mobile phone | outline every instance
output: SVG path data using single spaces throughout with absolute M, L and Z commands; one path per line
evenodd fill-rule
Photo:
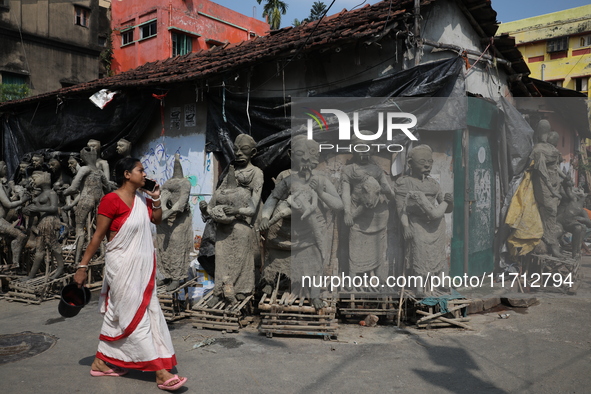
M 153 192 L 156 186 L 156 182 L 154 180 L 147 178 L 145 178 L 145 183 L 143 187 L 142 187 L 143 189 L 148 191 Z

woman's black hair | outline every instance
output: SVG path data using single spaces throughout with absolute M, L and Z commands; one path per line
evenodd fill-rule
M 128 157 L 118 160 L 115 166 L 115 180 L 118 186 L 122 186 L 122 185 L 125 180 L 124 174 L 126 170 L 127 171 L 132 172 L 136 165 L 136 164 L 141 161 L 137 158 Z

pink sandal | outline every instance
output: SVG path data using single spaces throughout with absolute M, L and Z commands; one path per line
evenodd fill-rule
M 169 391 L 174 391 L 178 389 L 184 385 L 188 379 L 186 377 L 180 378 L 179 379 L 178 375 L 174 375 L 173 377 L 167 380 L 163 383 L 161 384 L 157 384 L 157 387 L 162 390 Z M 175 380 L 179 380 L 179 382 L 173 385 L 169 385 L 170 381 L 171 382 Z
M 93 377 L 114 376 L 119 377 L 117 376 L 122 376 L 130 372 L 126 369 L 118 367 L 114 366 L 116 367 L 113 367 L 107 371 L 97 371 L 90 369 L 90 373 Z

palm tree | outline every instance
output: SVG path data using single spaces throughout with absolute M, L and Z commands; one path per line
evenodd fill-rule
M 320 1 L 315 1 L 312 6 L 311 8 L 309 17 L 307 19 L 310 21 L 312 21 L 320 19 L 326 11 L 327 6 L 322 2 Z
M 281 19 L 281 15 L 285 15 L 288 7 L 287 3 L 280 0 L 266 0 L 266 3 L 264 4 L 262 16 L 267 18 L 269 24 L 272 29 L 277 29 L 280 27 Z M 257 3 L 260 4 L 264 0 L 257 0 Z

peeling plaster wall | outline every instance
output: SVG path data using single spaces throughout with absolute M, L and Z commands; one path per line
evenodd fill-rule
M 49 0 L 33 2 L 11 0 L 0 14 L 0 71 L 28 75 L 32 95 L 48 92 L 62 88 L 62 83 L 74 84 L 95 79 L 99 76 L 99 55 L 102 48 L 98 46 L 99 18 L 98 0 L 70 1 Z M 75 25 L 75 4 L 87 7 L 89 11 L 88 27 Z
M 152 120 L 141 141 L 132 148 L 133 154 L 141 160 L 149 177 L 155 179 L 161 185 L 173 175 L 174 154 L 180 154 L 184 177 L 190 180 L 192 185 L 189 203 L 193 216 L 193 228 L 195 244 L 199 244 L 205 224 L 203 223 L 198 205 L 200 200 L 209 201 L 213 192 L 214 182 L 214 165 L 213 154 L 205 154 L 206 105 L 202 102 L 196 102 L 195 91 L 188 88 L 177 88 L 169 91 L 164 101 L 164 107 L 153 114 Z
M 435 3 L 422 12 L 424 20 L 421 35 L 425 38 L 435 42 L 454 45 L 465 49 L 483 52 L 486 48 L 486 44 L 481 44 L 481 38 L 476 32 L 466 17 L 453 2 L 440 2 Z M 501 68 L 497 68 L 488 61 L 483 59 L 474 65 L 475 60 L 473 56 L 470 61 L 472 68 L 463 71 L 466 77 L 466 90 L 471 93 L 480 94 L 486 98 L 506 97 L 511 95 L 507 82 L 507 73 Z M 444 51 L 425 45 L 423 52 L 421 63 L 457 56 L 453 51 Z M 491 55 L 492 51 L 488 50 L 486 54 Z

